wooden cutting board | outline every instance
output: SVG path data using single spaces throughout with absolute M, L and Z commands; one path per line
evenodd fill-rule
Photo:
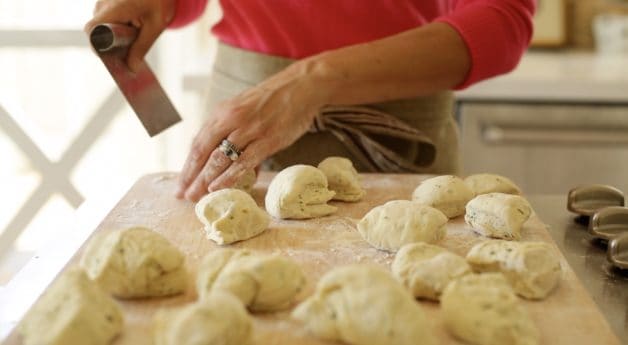
M 395 175 L 363 174 L 363 184 L 367 191 L 364 201 L 356 203 L 333 202 L 339 209 L 333 216 L 303 221 L 274 220 L 266 231 L 257 237 L 231 245 L 237 248 L 247 248 L 266 253 L 277 253 L 293 259 L 301 265 L 308 279 L 307 286 L 297 299 L 295 305 L 313 292 L 316 283 L 323 274 L 332 268 L 351 263 L 373 263 L 388 268 L 395 255 L 374 249 L 361 238 L 355 227 L 356 222 L 373 207 L 394 199 L 410 199 L 413 190 L 428 175 Z M 179 306 L 194 301 L 196 297 L 192 280 L 201 257 L 219 247 L 206 238 L 201 224 L 195 217 L 193 203 L 178 200 L 173 197 L 176 184 L 176 175 L 167 173 L 146 176 L 139 180 L 97 228 L 95 233 L 106 232 L 126 227 L 140 225 L 147 226 L 164 235 L 185 253 L 191 276 L 190 288 L 186 294 L 175 297 L 129 301 L 118 300 L 125 314 L 125 326 L 122 335 L 114 344 L 151 344 L 151 321 L 156 309 Z M 522 301 L 542 333 L 541 344 L 564 345 L 619 344 L 618 339 L 555 245 L 541 220 L 534 216 L 523 226 L 522 241 L 544 241 L 552 244 L 560 257 L 564 273 L 558 289 L 543 301 Z M 335 344 L 319 340 L 306 333 L 299 324 L 289 319 L 289 311 L 265 314 L 255 314 L 254 345 L 287 344 Z M 448 222 L 446 238 L 439 244 L 464 257 L 471 246 L 484 239 L 471 231 L 465 224 L 461 216 Z M 442 344 L 462 344 L 447 333 L 443 325 L 438 303 L 420 301 L 434 333 Z M 263 205 L 266 188 L 273 175 L 269 173 L 262 173 L 253 193 L 259 205 Z M 7 344 L 22 344 L 15 331 L 8 339 Z M 67 266 L 77 265 L 84 245 Z

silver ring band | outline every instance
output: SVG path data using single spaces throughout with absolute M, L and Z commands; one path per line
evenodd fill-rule
M 226 139 L 224 139 L 219 146 L 218 149 L 222 152 L 232 161 L 236 161 L 239 157 L 241 153 L 241 150 L 236 147 L 233 143 Z

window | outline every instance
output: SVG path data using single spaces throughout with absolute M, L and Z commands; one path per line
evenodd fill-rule
M 208 31 L 209 23 L 218 17 L 220 12 L 214 0 L 202 20 L 189 27 L 162 35 L 147 58 L 185 121 L 155 138 L 149 138 L 104 67 L 87 46 L 87 40 L 82 30 L 85 21 L 91 17 L 94 1 L 52 0 L 47 1 L 33 0 L 12 1 L 0 0 L 0 122 L 0 156 L 3 160 L 0 178 L 2 189 L 0 200 L 0 286 L 5 284 L 12 275 L 44 245 L 71 227 L 75 210 L 86 200 L 115 200 L 141 175 L 159 171 L 179 169 L 186 155 L 189 144 L 201 121 L 202 110 L 200 96 L 183 92 L 183 76 L 188 73 L 183 66 L 196 65 L 205 57 L 207 64 L 201 63 L 209 72 L 212 46 Z

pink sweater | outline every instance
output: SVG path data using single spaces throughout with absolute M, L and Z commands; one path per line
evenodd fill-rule
M 212 32 L 222 41 L 231 45 L 253 51 L 298 59 L 324 51 L 385 37 L 435 21 L 448 23 L 460 33 L 469 50 L 472 64 L 466 81 L 457 88 L 463 88 L 484 79 L 510 71 L 516 66 L 528 45 L 532 34 L 532 18 L 537 0 L 220 0 L 224 15 L 221 21 L 212 28 Z M 200 17 L 208 0 L 177 0 L 176 14 L 170 27 L 180 27 Z

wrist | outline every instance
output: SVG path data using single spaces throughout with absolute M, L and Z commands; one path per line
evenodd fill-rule
M 333 100 L 336 90 L 337 79 L 334 73 L 326 58 L 326 53 L 322 53 L 296 62 L 289 66 L 288 71 L 303 89 L 310 93 L 312 100 L 320 107 L 331 104 L 334 104 Z

